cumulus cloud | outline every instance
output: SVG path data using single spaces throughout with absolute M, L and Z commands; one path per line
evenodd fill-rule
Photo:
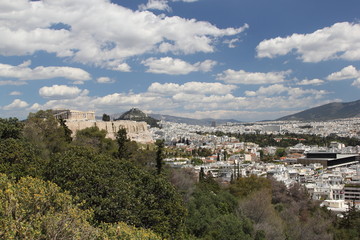
M 332 81 L 344 80 L 351 79 L 355 79 L 355 80 L 352 84 L 352 86 L 356 86 L 356 87 L 360 88 L 360 71 L 355 68 L 354 66 L 350 65 L 337 72 L 333 73 L 328 76 L 327 79 L 327 80 Z
M 322 90 L 308 89 L 304 89 L 296 87 L 297 88 L 285 86 L 282 84 L 275 84 L 266 87 L 262 86 L 256 91 L 245 91 L 245 95 L 250 97 L 261 96 L 266 96 L 283 95 L 284 93 L 292 98 L 298 98 L 303 96 L 306 95 L 312 96 L 317 99 L 321 98 L 329 92 Z
M 125 59 L 147 53 L 166 52 L 185 54 L 191 54 L 201 52 L 209 53 L 214 51 L 216 45 L 223 36 L 234 36 L 244 31 L 245 27 L 220 29 L 208 22 L 182 18 L 177 16 L 166 17 L 162 15 L 158 16 L 148 11 L 134 11 L 106 0 L 97 0 L 85 1 L 81 0 L 47 1 L 29 1 L 17 0 L 17 6 L 1 1 L 0 6 L 2 13 L 0 21 L 0 54 L 8 56 L 30 55 L 38 51 L 43 51 L 84 64 L 94 64 L 101 67 L 122 71 L 129 71 L 129 66 L 125 63 Z M 54 24 L 65 27 L 53 28 Z
M 247 72 L 243 70 L 236 71 L 236 70 L 229 69 L 224 71 L 224 72 L 217 75 L 217 79 L 223 81 L 227 83 L 238 84 L 270 84 L 284 82 L 287 75 L 288 76 L 291 72 L 289 69 L 288 71 L 274 72 L 263 73 L 259 72 Z
M 99 83 L 112 83 L 116 82 L 112 79 L 108 77 L 101 77 L 97 78 L 96 82 Z
M 54 85 L 50 87 L 43 87 L 39 89 L 39 95 L 44 98 L 59 99 L 73 99 L 79 96 L 85 96 L 88 94 L 88 90 L 82 90 L 77 87 L 71 87 L 64 85 Z
M 260 59 L 265 57 L 272 58 L 294 52 L 299 55 L 300 59 L 305 62 L 318 62 L 333 59 L 356 60 L 360 60 L 360 24 L 358 23 L 341 22 L 325 28 L 321 29 L 309 34 L 294 34 L 285 38 L 279 37 L 262 41 L 257 47 L 257 55 Z
M 19 99 L 15 99 L 12 103 L 8 105 L 3 107 L 3 110 L 8 110 L 19 109 L 26 108 L 29 104 L 26 102 Z
M 174 83 L 168 83 L 162 84 L 155 82 L 150 85 L 148 89 L 148 93 L 154 93 L 169 96 L 182 93 L 189 94 L 196 94 L 194 95 L 200 94 L 207 95 L 205 94 L 221 95 L 230 93 L 237 88 L 235 85 L 227 85 L 219 83 L 196 82 L 188 82 L 182 85 Z
M 139 10 L 143 11 L 146 10 L 155 10 L 168 11 L 168 12 L 172 11 L 172 10 L 168 3 L 169 3 L 169 0 L 147 0 L 149 1 L 145 4 L 143 4 L 139 5 Z M 186 2 L 195 2 L 199 0 L 170 0 L 170 2 L 179 2 L 177 1 Z
M 324 80 L 319 79 L 315 79 L 307 80 L 309 79 L 305 79 L 297 83 L 297 85 L 322 85 L 324 82 Z
M 327 78 L 327 80 L 334 81 L 341 80 L 352 79 L 360 77 L 360 72 L 353 66 L 351 65 L 344 68 L 338 72 L 337 72 L 330 74 Z
M 356 79 L 352 84 L 352 86 L 354 86 L 360 88 L 360 78 Z
M 146 3 L 148 4 L 143 4 L 139 5 L 139 10 L 141 10 L 142 11 L 151 9 L 156 10 L 169 11 L 170 13 L 171 9 L 169 5 L 167 0 L 150 0 Z
M 35 68 L 29 68 L 29 61 L 27 61 L 17 66 L 5 64 L 0 64 L 0 77 L 15 78 L 23 81 L 32 80 L 40 80 L 56 78 L 65 78 L 70 80 L 79 81 L 81 82 L 92 79 L 89 73 L 79 68 L 68 67 L 64 67 L 48 66 L 50 67 L 39 66 Z
M 189 73 L 198 71 L 207 72 L 211 71 L 212 69 L 217 63 L 216 61 L 208 60 L 207 60 L 193 64 L 188 63 L 180 59 L 176 59 L 169 57 L 166 57 L 158 59 L 152 58 L 142 61 L 142 65 L 143 64 L 148 67 L 147 73 L 148 72 L 159 74 L 180 75 L 184 75 L 189 74 Z

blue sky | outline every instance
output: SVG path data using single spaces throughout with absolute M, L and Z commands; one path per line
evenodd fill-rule
M 61 108 L 96 111 L 97 115 L 120 113 L 135 106 L 148 113 L 158 113 L 195 118 L 231 118 L 246 121 L 274 119 L 312 107 L 335 101 L 347 102 L 360 99 L 360 2 L 356 0 L 339 1 L 331 0 L 304 1 L 286 0 L 145 0 L 52 0 L 36 1 L 16 0 L 0 1 L 0 117 L 11 117 L 26 118 L 29 112 L 35 112 L 41 109 L 56 109 Z

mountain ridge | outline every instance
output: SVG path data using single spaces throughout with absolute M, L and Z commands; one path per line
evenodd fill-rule
M 191 125 L 196 125 L 211 126 L 213 123 L 214 122 L 217 124 L 224 124 L 228 122 L 236 123 L 240 123 L 242 122 L 237 120 L 231 119 L 217 119 L 209 118 L 199 119 L 180 117 L 168 115 L 158 114 L 148 114 L 151 116 L 156 119 L 160 120 L 169 121 L 167 122 L 185 123 Z
M 315 107 L 293 114 L 289 115 L 276 119 L 278 121 L 292 120 L 307 121 L 319 121 L 319 120 L 323 121 L 343 118 L 347 118 L 360 117 L 360 100 L 349 102 L 334 102 Z
M 131 109 L 127 111 L 122 114 L 117 118 L 114 118 L 114 121 L 121 120 L 144 121 L 152 127 L 159 127 L 158 122 L 160 121 L 148 115 L 139 109 L 137 108 L 131 108 Z

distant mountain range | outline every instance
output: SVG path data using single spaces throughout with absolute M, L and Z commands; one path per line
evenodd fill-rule
M 335 119 L 344 118 L 360 117 L 360 100 L 342 103 L 340 102 L 335 102 L 316 107 L 305 110 L 298 113 L 282 117 L 276 120 L 282 121 L 287 120 L 313 121 L 323 121 Z
M 152 117 L 159 120 L 163 120 L 165 121 L 179 123 L 183 123 L 187 124 L 194 125 L 211 126 L 214 122 L 217 126 L 218 125 L 224 124 L 229 122 L 234 123 L 240 123 L 242 122 L 237 120 L 231 119 L 214 119 L 210 118 L 202 119 L 197 119 L 180 117 L 167 115 L 157 114 L 148 114 Z

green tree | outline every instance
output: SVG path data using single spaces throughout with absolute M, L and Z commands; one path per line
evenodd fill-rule
M 280 158 L 286 156 L 286 152 L 284 148 L 277 148 L 275 153 L 275 157 L 278 158 Z
M 60 126 L 63 128 L 65 137 L 65 141 L 69 143 L 71 143 L 73 139 L 72 138 L 72 132 L 68 127 L 66 124 L 66 120 L 65 120 L 61 118 L 59 121 L 60 122 Z
M 100 236 L 100 232 L 95 228 L 90 225 L 89 221 L 92 217 L 92 211 L 79 209 L 78 205 L 74 204 L 71 196 L 61 191 L 59 187 L 50 182 L 46 182 L 32 177 L 21 178 L 18 183 L 8 179 L 6 175 L 0 173 L 0 238 L 5 239 L 95 239 Z
M 201 239 L 225 239 L 223 240 L 232 239 L 252 239 L 252 235 L 253 229 L 250 221 L 241 215 L 236 213 L 237 203 L 236 198 L 229 193 L 217 187 L 214 187 L 215 182 L 208 182 L 200 182 L 190 199 L 188 206 L 189 215 L 186 219 L 187 230 L 189 235 Z
M 24 124 L 17 119 L 18 118 L 14 118 L 4 119 L 0 118 L 0 139 L 15 138 L 17 138 L 16 139 L 21 137 Z
M 129 159 L 131 154 L 127 146 L 130 141 L 130 140 L 127 135 L 127 132 L 125 128 L 120 128 L 117 133 L 116 135 L 116 139 L 118 146 L 118 150 L 116 154 L 117 158 L 122 159 Z
M 109 138 L 105 138 L 107 133 L 105 130 L 101 130 L 96 126 L 95 126 L 87 128 L 83 129 L 76 132 L 76 136 L 74 142 L 75 145 L 80 146 L 85 146 L 93 148 L 96 151 L 100 153 L 110 154 L 111 155 L 116 153 L 117 151 L 115 142 Z
M 271 189 L 271 181 L 267 179 L 262 177 L 258 177 L 254 175 L 249 176 L 251 177 L 239 178 L 232 183 L 229 188 L 231 194 L 232 194 L 236 197 L 242 198 L 247 196 L 252 193 L 262 189 Z
M 157 148 L 156 155 L 156 162 L 157 174 L 161 174 L 163 166 L 163 158 L 164 144 L 164 140 L 157 140 L 156 143 Z
M 108 115 L 104 113 L 102 117 L 102 121 L 110 121 L 111 120 L 109 115 Z
M 338 240 L 343 239 L 360 239 L 360 211 L 355 208 L 354 203 L 349 209 L 346 213 L 345 211 L 344 217 L 337 220 L 336 225 L 335 231 L 335 235 L 334 239 Z
M 21 177 L 29 175 L 33 176 L 37 176 L 41 177 L 48 162 L 38 157 L 39 153 L 31 144 L 21 139 L 14 139 L 10 138 L 8 139 L 0 140 L 0 172 L 5 173 L 9 175 L 18 179 Z
M 130 226 L 123 222 L 118 222 L 120 223 L 110 224 L 101 224 L 100 227 L 103 230 L 104 234 L 101 239 L 107 239 L 112 240 L 110 239 L 118 240 L 122 239 L 127 240 L 163 240 L 163 239 L 160 235 L 156 234 L 150 230 L 149 229 L 137 228 L 133 226 Z
M 59 121 L 55 118 L 51 110 L 43 111 L 42 110 L 35 113 L 30 113 L 25 123 L 24 130 L 24 135 L 25 139 L 31 143 L 37 148 L 38 148 L 42 155 L 41 158 L 48 158 L 53 153 L 64 151 L 67 147 L 69 143 L 67 142 L 68 140 L 65 134 L 64 128 L 60 125 Z
M 162 176 L 155 176 L 137 167 L 133 162 L 127 161 L 119 161 L 107 155 L 100 154 L 88 148 L 80 147 L 74 147 L 66 151 L 55 155 L 48 167 L 47 178 L 78 197 L 85 202 L 85 207 L 94 209 L 95 219 L 99 222 L 115 223 L 121 221 L 137 227 L 149 228 L 163 237 L 180 239 L 183 229 L 183 221 L 186 211 L 182 204 L 181 196 L 176 191 L 174 187 Z

